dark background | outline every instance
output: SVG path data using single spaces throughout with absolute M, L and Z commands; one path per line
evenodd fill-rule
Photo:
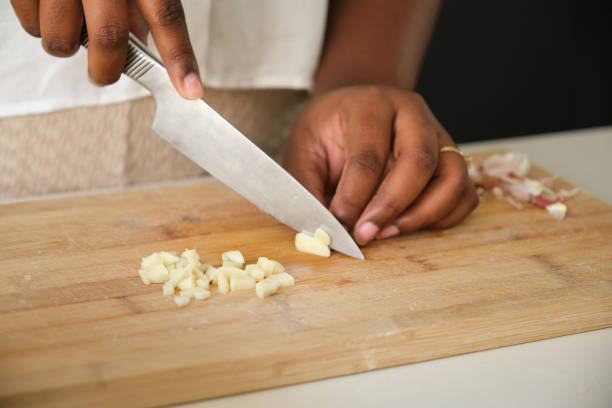
M 423 65 L 417 89 L 425 98 L 434 113 L 457 142 L 507 137 L 612 124 L 612 10 L 607 1 L 550 0 L 525 0 L 497 1 L 475 0 L 446 0 L 443 4 L 437 27 Z

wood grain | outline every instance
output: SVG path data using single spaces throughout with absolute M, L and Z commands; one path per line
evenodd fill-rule
M 295 252 L 292 232 L 215 181 L 188 185 L 4 205 L 0 209 L 0 406 L 151 406 L 238 393 L 498 347 L 612 326 L 612 207 L 582 192 L 570 200 L 568 217 L 559 223 L 541 209 L 529 208 L 519 212 L 505 202 L 485 201 L 465 223 L 447 231 L 428 231 L 372 244 L 363 250 L 367 260 L 363 262 L 334 253 L 329 260 Z M 239 248 L 251 263 L 260 255 L 280 260 L 296 279 L 296 285 L 262 301 L 249 291 L 213 296 L 178 310 L 171 298 L 161 296 L 161 285 L 144 286 L 136 274 L 141 257 L 160 250 L 178 251 L 196 247 L 205 262 L 219 264 L 222 251 Z

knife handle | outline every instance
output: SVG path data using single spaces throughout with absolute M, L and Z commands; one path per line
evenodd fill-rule
M 153 92 L 153 81 L 148 80 L 144 80 L 145 74 L 149 73 L 154 74 L 163 73 L 167 78 L 167 73 L 163 64 L 152 52 L 148 47 L 144 44 L 133 34 L 129 32 L 128 50 L 125 65 L 123 69 L 123 73 L 132 79 L 138 82 L 143 86 Z M 81 44 L 84 48 L 88 48 L 88 35 L 86 25 L 83 25 L 81 36 Z M 160 75 L 153 75 L 157 77 Z

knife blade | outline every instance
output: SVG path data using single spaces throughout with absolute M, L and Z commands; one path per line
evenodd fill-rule
M 141 42 L 134 35 L 130 34 L 126 64 L 123 73 L 147 89 L 157 102 L 153 130 L 175 148 L 216 178 L 262 210 L 296 231 L 313 232 L 323 225 L 332 238 L 331 248 L 352 257 L 364 259 L 363 255 L 352 237 L 328 209 L 324 206 L 294 178 L 225 119 L 202 100 L 187 100 L 181 97 L 170 82 L 166 69 L 153 53 Z M 87 31 L 84 27 L 80 41 L 85 48 L 88 44 Z

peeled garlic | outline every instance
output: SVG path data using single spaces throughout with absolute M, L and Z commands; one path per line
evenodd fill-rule
M 314 237 L 309 235 L 304 232 L 301 232 L 295 235 L 295 246 L 298 251 L 315 255 L 325 257 L 330 257 L 330 249 L 329 245 Z
M 191 288 L 185 289 L 180 291 L 179 295 L 184 296 L 189 298 L 204 299 L 210 297 L 210 293 L 208 290 L 198 287 L 193 287 L 195 288 Z
M 256 283 L 260 281 L 265 277 L 265 273 L 263 269 L 256 264 L 248 264 L 250 265 L 246 265 L 245 270 L 251 277 L 255 279 Z
M 169 281 L 163 284 L 162 291 L 164 296 L 169 296 L 174 294 L 175 292 L 175 287 L 173 283 L 174 282 Z
M 166 267 L 162 264 L 154 264 L 156 265 L 151 265 L 146 268 L 145 267 L 145 271 L 149 280 L 153 283 L 163 283 L 169 279 L 169 273 Z
M 215 284 L 217 284 L 217 268 L 213 267 L 214 266 L 209 266 L 207 269 L 205 274 L 207 279 Z
M 227 251 L 222 254 L 222 258 L 223 266 L 235 267 L 241 269 L 244 265 L 245 261 L 243 256 L 241 252 L 237 250 L 233 250 L 231 251 Z
M 143 269 L 139 269 L 138 273 L 141 279 L 145 285 L 149 285 L 151 283 L 149 279 L 145 270 Z
M 546 209 L 553 217 L 554 218 L 558 220 L 562 220 L 565 216 L 567 211 L 567 206 L 561 202 L 557 202 L 546 206 Z
M 159 253 L 163 263 L 167 266 L 175 263 L 179 261 L 180 258 L 174 253 L 168 252 L 161 252 Z
M 205 276 L 204 278 L 201 278 L 196 281 L 196 285 L 201 288 L 205 289 L 209 289 L 209 285 L 210 285 L 209 281 L 208 281 Z
M 241 277 L 248 276 L 248 273 L 244 270 L 229 266 L 223 266 L 216 269 L 218 274 L 222 273 L 229 279 L 232 277 Z
M 221 272 L 217 274 L 217 280 L 218 292 L 223 294 L 227 294 L 229 291 L 229 285 L 227 276 L 223 273 Z
M 284 287 L 294 286 L 295 285 L 295 281 L 293 277 L 289 274 L 287 272 L 283 272 L 283 273 L 272 275 L 269 278 L 278 280 L 279 286 L 279 287 L 283 288 Z
M 276 261 L 269 259 L 265 257 L 259 257 L 257 262 L 257 266 L 259 266 L 264 272 L 264 276 L 267 277 L 273 274 L 281 273 L 285 271 L 283 265 Z
M 331 244 L 331 236 L 321 227 L 316 230 L 313 237 L 329 247 Z
M 180 296 L 180 295 L 174 297 L 174 300 L 177 306 L 180 307 L 186 306 L 190 301 L 190 298 L 185 296 Z
M 253 289 L 255 286 L 255 279 L 248 275 L 246 276 L 235 276 L 231 277 L 230 282 L 230 289 L 233 291 L 238 290 Z
M 277 291 L 280 285 L 279 280 L 269 277 L 259 282 L 255 286 L 256 294 L 259 298 L 263 298 L 273 294 Z
M 255 289 L 256 295 L 262 298 L 275 293 L 279 288 L 291 286 L 295 284 L 294 278 L 286 272 L 284 266 L 279 262 L 260 256 L 256 264 L 247 265 L 245 269 L 241 269 L 244 264 L 244 258 L 239 251 L 229 251 L 222 254 L 223 266 L 216 268 L 210 265 L 202 265 L 198 253 L 193 249 L 184 251 L 180 257 L 171 252 L 159 252 L 143 258 L 138 273 L 144 284 L 163 283 L 162 292 L 164 296 L 174 295 L 174 301 L 178 307 L 182 307 L 188 304 L 192 298 L 199 299 L 205 299 L 211 296 L 210 289 L 210 284 L 216 284 L 219 293 L 227 294 L 231 291 Z M 329 242 L 329 236 L 316 232 L 317 236 L 325 242 Z

